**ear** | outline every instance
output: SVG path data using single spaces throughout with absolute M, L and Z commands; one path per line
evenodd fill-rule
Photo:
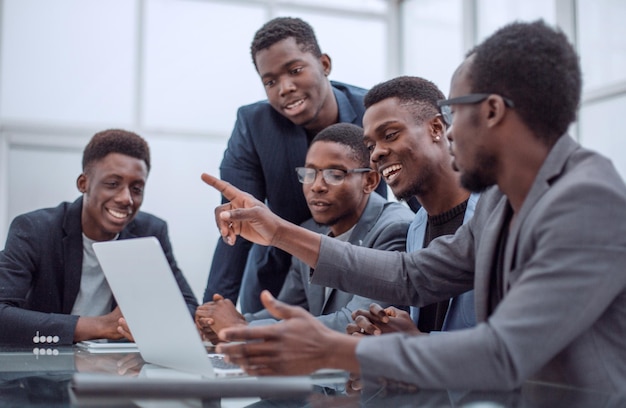
M 506 113 L 507 108 L 504 101 L 501 96 L 493 94 L 489 96 L 486 105 L 488 110 L 487 115 L 487 126 L 492 127 L 498 124 L 503 120 Z
M 323 53 L 320 58 L 320 61 L 322 65 L 324 71 L 324 75 L 326 76 L 330 75 L 332 68 L 332 64 L 331 59 L 329 55 L 325 53 Z
M 429 121 L 429 125 L 431 136 L 432 134 L 433 141 L 437 142 L 445 138 L 446 127 L 443 122 L 441 115 L 439 114 Z
M 369 194 L 375 190 L 380 182 L 381 177 L 379 173 L 373 170 L 365 174 L 364 180 L 364 187 L 363 189 L 364 193 Z
M 78 177 L 76 183 L 77 188 L 80 193 L 85 193 L 87 190 L 88 179 L 85 173 L 81 173 Z

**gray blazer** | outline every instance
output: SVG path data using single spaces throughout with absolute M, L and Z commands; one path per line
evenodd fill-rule
M 314 283 L 339 287 L 344 290 L 402 303 L 425 304 L 454 296 L 475 286 L 476 328 L 434 336 L 408 337 L 402 334 L 366 338 L 357 346 L 357 354 L 365 381 L 409 382 L 423 388 L 472 389 L 510 389 L 532 379 L 606 391 L 623 390 L 626 379 L 626 187 L 609 160 L 580 146 L 568 136 L 563 136 L 552 149 L 542 166 L 516 219 L 511 225 L 505 251 L 503 299 L 492 314 L 488 313 L 489 278 L 508 199 L 495 187 L 482 194 L 473 219 L 454 235 L 437 239 L 426 249 L 408 254 L 376 252 L 334 242 L 323 238 L 319 260 L 313 278 Z
M 323 323 L 330 328 L 344 333 L 347 324 L 352 322 L 351 314 L 355 309 L 367 309 L 371 303 L 380 303 L 385 307 L 391 304 L 370 298 L 358 296 L 336 289 L 331 289 L 327 299 L 325 293 L 325 287 L 310 283 L 311 268 L 297 258 L 293 257 L 291 267 L 280 293 L 278 299 L 289 304 L 301 306 L 314 315 Z M 415 215 L 406 207 L 398 203 L 388 202 L 376 193 L 372 193 L 365 209 L 350 236 L 349 240 L 350 244 L 390 251 L 404 251 L 406 246 L 406 238 L 409 225 Z M 269 313 L 265 309 L 253 314 L 245 314 L 247 321 L 254 321 L 255 325 L 267 324 L 274 321 Z M 312 219 L 302 224 L 303 227 L 322 233 L 326 232 L 328 228 L 320 229 Z

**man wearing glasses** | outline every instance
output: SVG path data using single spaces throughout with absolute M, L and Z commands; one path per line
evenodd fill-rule
M 295 169 L 306 201 L 313 217 L 301 225 L 312 231 L 324 233 L 338 241 L 348 242 L 354 245 L 391 251 L 405 251 L 407 230 L 414 216 L 413 212 L 401 204 L 387 201 L 374 192 L 380 181 L 380 175 L 369 168 L 370 160 L 368 151 L 363 142 L 363 128 L 352 124 L 340 123 L 325 128 L 313 139 L 306 156 L 305 165 Z M 296 258 L 292 258 L 291 267 L 278 298 L 289 304 L 301 306 L 314 315 L 329 328 L 344 332 L 348 323 L 352 322 L 351 314 L 358 309 L 367 308 L 378 300 L 357 296 L 339 290 L 310 283 L 311 268 Z M 274 321 L 267 310 L 242 315 L 236 310 L 232 301 L 218 294 L 210 301 L 199 307 L 196 313 L 196 323 L 206 339 L 217 342 L 216 333 L 223 328 L 247 324 L 253 320 L 257 324 L 266 324 Z

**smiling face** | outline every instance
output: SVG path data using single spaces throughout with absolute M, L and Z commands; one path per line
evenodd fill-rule
M 268 48 L 259 51 L 255 57 L 257 69 L 263 83 L 268 100 L 272 107 L 295 124 L 304 126 L 307 130 L 318 131 L 336 122 L 338 111 L 330 83 L 327 78 L 331 68 L 330 58 L 325 54 L 318 58 L 310 52 L 302 51 L 294 38 L 290 37 L 275 43 Z
M 81 221 L 83 232 L 89 238 L 98 241 L 111 240 L 127 226 L 137 214 L 142 203 L 144 189 L 148 174 L 147 166 L 144 160 L 118 153 L 110 153 L 103 158 L 92 163 L 77 180 L 77 187 L 83 194 L 83 205 L 81 217 Z
M 443 165 L 450 166 L 450 158 L 440 144 L 445 143 L 443 136 L 443 125 L 439 117 L 424 121 L 420 124 L 416 123 L 415 116 L 408 107 L 401 104 L 397 97 L 385 99 L 369 107 L 366 111 L 363 119 L 364 131 L 364 141 L 370 152 L 370 158 L 373 169 L 379 172 L 396 197 L 405 200 L 413 196 L 419 196 L 429 191 L 432 184 L 437 182 L 438 167 Z
M 314 183 L 302 184 L 305 197 L 313 218 L 319 224 L 330 226 L 332 232 L 336 236 L 348 230 L 357 223 L 367 203 L 369 195 L 377 186 L 379 179 L 375 173 L 349 173 L 340 185 L 333 185 L 326 183 L 321 172 L 318 171 Z M 348 170 L 363 167 L 361 162 L 357 160 L 352 150 L 347 146 L 339 143 L 326 141 L 320 141 L 312 143 L 306 157 L 305 167 L 317 169 L 339 169 Z
M 453 167 L 460 172 L 460 179 L 462 186 L 471 191 L 480 192 L 492 185 L 496 184 L 499 166 L 499 162 L 495 150 L 497 146 L 498 139 L 490 136 L 481 124 L 481 115 L 484 116 L 485 101 L 477 104 L 455 104 L 450 106 L 453 117 L 452 125 L 448 129 L 446 136 L 450 142 L 450 152 L 453 157 Z M 471 83 L 469 79 L 469 72 L 473 58 L 469 57 L 456 71 L 451 82 L 450 98 L 455 98 L 472 93 Z

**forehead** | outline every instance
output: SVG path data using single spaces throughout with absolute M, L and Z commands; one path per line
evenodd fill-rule
M 395 98 L 388 98 L 370 106 L 365 112 L 363 119 L 364 132 L 366 137 L 374 137 L 376 134 L 385 130 L 385 125 L 394 123 L 399 124 L 409 124 L 414 122 L 413 114 L 409 110 L 408 108 L 401 103 L 399 99 L 394 97 Z
M 147 166 L 144 160 L 119 153 L 110 153 L 101 159 L 93 162 L 90 166 L 90 174 L 105 177 L 109 175 L 116 175 L 124 177 L 129 177 L 146 179 L 148 174 Z
M 296 61 L 309 60 L 309 61 L 317 59 L 312 53 L 303 51 L 300 45 L 297 44 L 295 38 L 291 37 L 278 41 L 268 48 L 261 50 L 256 54 L 255 59 L 258 71 L 261 76 L 271 73 L 279 68 Z
M 351 167 L 357 162 L 353 150 L 349 147 L 340 143 L 328 141 L 319 141 L 312 144 L 307 152 L 306 161 L 306 165 L 318 165 L 325 167 L 329 165 L 340 165 L 343 167 Z
M 473 59 L 473 55 L 464 61 L 456 70 L 453 75 L 451 80 L 450 93 L 449 97 L 453 98 L 471 93 L 471 83 L 469 77 L 471 66 Z

